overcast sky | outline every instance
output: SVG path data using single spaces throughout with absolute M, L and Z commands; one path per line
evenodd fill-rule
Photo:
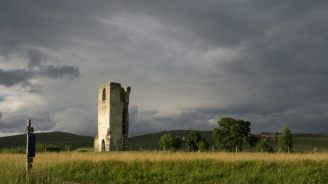
M 155 0 L 36 0 L 30 1 L 8 0 L 0 0 L 0 136 L 23 132 L 27 117 L 31 119 L 36 130 L 43 131 L 62 131 L 94 136 L 97 129 L 97 89 L 99 84 L 109 81 L 130 85 L 132 89 L 130 99 L 130 136 L 163 130 L 184 129 L 211 130 L 217 127 L 217 120 L 223 117 L 241 118 L 252 122 L 251 128 L 254 133 L 268 131 L 277 132 L 286 122 L 294 132 L 328 133 L 328 0 L 201 0 L 181 0 L 177 1 Z

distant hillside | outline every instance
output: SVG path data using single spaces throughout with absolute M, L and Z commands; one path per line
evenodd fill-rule
M 161 136 L 167 133 L 171 133 L 172 135 L 179 136 L 185 136 L 189 134 L 190 130 L 173 130 L 169 131 L 165 131 L 154 133 L 137 136 L 136 136 L 129 138 L 129 143 L 128 141 L 129 149 L 131 150 L 135 150 L 146 149 L 144 150 L 153 149 L 151 150 L 157 149 L 157 151 L 160 147 L 159 146 L 159 140 Z M 212 131 L 199 131 L 200 134 L 205 137 L 207 141 L 211 144 L 212 144 Z
M 159 149 L 159 141 L 160 137 L 166 133 L 171 133 L 172 135 L 179 136 L 186 136 L 191 131 L 189 130 L 174 130 L 170 131 L 166 131 L 148 134 L 133 137 L 129 138 L 129 146 L 130 150 L 150 150 Z M 312 134 L 294 134 L 294 149 L 297 151 L 311 151 L 315 148 L 319 151 L 328 151 L 328 135 Z M 201 135 L 205 137 L 209 144 L 211 145 L 213 144 L 212 137 L 212 131 L 199 131 Z
M 297 150 L 312 150 L 315 148 L 319 150 L 321 150 L 328 151 L 328 135 L 312 134 L 295 134 L 294 137 L 294 148 Z
M 83 136 L 70 133 L 60 132 L 48 132 L 44 133 L 37 133 L 36 137 L 37 139 L 37 143 L 45 144 L 49 144 L 56 145 L 63 148 L 67 145 L 72 149 L 83 147 L 93 147 L 93 137 L 87 136 Z M 159 140 L 161 136 L 167 133 L 170 133 L 176 136 L 186 136 L 191 130 L 173 130 L 171 131 L 166 131 L 148 134 L 131 137 L 129 138 L 128 143 L 129 150 L 159 150 Z M 308 134 L 294 134 L 294 148 L 299 151 L 312 151 L 315 147 L 318 151 L 323 150 L 328 151 L 328 135 Z M 10 148 L 25 147 L 25 143 L 26 135 L 17 135 L 5 137 L 0 137 L 0 148 Z M 205 137 L 212 146 L 212 131 L 199 131 L 201 135 Z
M 62 148 L 66 145 L 71 146 L 71 150 L 80 147 L 93 147 L 93 137 L 77 135 L 75 134 L 63 132 L 46 132 L 44 133 L 36 133 L 36 137 L 37 143 L 44 144 L 49 144 L 56 145 Z M 25 147 L 26 142 L 26 135 L 22 134 L 21 135 L 17 135 L 5 137 L 0 137 L 0 148 L 10 148 L 21 147 Z
M 37 143 L 42 144 L 49 144 L 56 145 L 62 148 L 64 148 L 66 145 L 71 147 L 71 149 L 75 149 L 81 147 L 93 147 L 93 142 L 94 138 L 89 136 L 83 136 L 70 133 L 62 132 L 47 132 L 43 133 L 36 133 Z M 160 149 L 158 144 L 160 137 L 166 133 L 171 133 L 177 136 L 183 136 L 188 134 L 190 130 L 174 130 L 172 131 L 166 131 L 137 136 L 129 138 L 128 142 L 129 150 L 140 150 L 140 148 L 145 149 Z M 0 148 L 8 148 L 25 147 L 26 135 L 22 133 L 21 135 L 17 135 L 4 137 L 0 137 Z M 211 131 L 200 131 L 201 134 L 206 137 L 207 141 L 208 139 L 211 144 L 211 138 L 212 134 Z

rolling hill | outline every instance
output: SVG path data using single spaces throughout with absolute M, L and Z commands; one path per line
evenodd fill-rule
M 48 144 L 55 145 L 61 148 L 65 148 L 65 146 L 69 146 L 71 149 L 84 148 L 88 147 L 89 148 L 93 148 L 93 137 L 87 136 L 78 135 L 70 133 L 62 132 L 48 132 L 44 133 L 36 133 L 37 143 L 42 144 Z M 129 150 L 159 150 L 159 145 L 158 143 L 161 136 L 167 133 L 170 133 L 176 136 L 186 136 L 190 130 L 174 130 L 170 131 L 165 131 L 130 137 L 128 141 Z M 310 134 L 294 134 L 294 146 L 295 150 L 302 151 L 310 151 L 315 148 L 319 151 L 328 151 L 328 135 Z M 10 148 L 25 147 L 25 134 L 20 134 L 22 135 L 17 135 L 4 137 L 0 137 L 0 149 L 5 148 Z M 212 144 L 212 131 L 199 131 L 201 135 L 207 139 L 210 144 Z
M 172 130 L 170 131 L 165 131 L 154 133 L 136 136 L 129 138 L 129 142 L 128 142 L 130 151 L 131 150 L 144 150 L 153 149 L 151 150 L 157 149 L 157 151 L 160 147 L 159 146 L 159 140 L 161 136 L 167 133 L 171 133 L 173 135 L 182 137 L 188 135 L 188 132 L 189 134 L 190 130 Z M 211 143 L 212 145 L 212 131 L 199 131 L 199 132 L 202 136 L 206 138 L 210 145 Z
M 55 145 L 59 147 L 64 148 L 65 146 L 66 145 L 71 147 L 71 149 L 75 149 L 81 147 L 92 147 L 93 145 L 93 137 L 77 135 L 75 134 L 63 132 L 47 132 L 43 133 L 36 133 L 36 140 L 38 144 L 48 144 Z M 26 136 L 25 134 L 22 134 L 18 135 L 4 137 L 0 137 L 0 148 L 10 148 L 25 147 L 26 142 Z

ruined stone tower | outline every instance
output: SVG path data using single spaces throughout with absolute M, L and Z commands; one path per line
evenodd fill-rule
M 98 91 L 98 134 L 95 138 L 94 143 L 95 151 L 115 151 L 126 150 L 127 145 L 129 122 L 128 106 L 129 102 L 130 86 L 121 86 L 121 84 L 112 82 L 107 82 L 107 83 L 100 85 Z

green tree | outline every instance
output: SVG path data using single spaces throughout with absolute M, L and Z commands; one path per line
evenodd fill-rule
M 173 136 L 171 133 L 167 133 L 167 134 L 162 135 L 160 138 L 159 144 L 160 146 L 164 151 L 169 150 L 175 151 L 179 150 L 182 146 L 182 140 L 181 138 L 177 136 Z
M 206 151 L 204 150 L 208 149 L 209 145 L 204 137 L 202 137 L 200 133 L 196 131 L 191 131 L 188 135 L 186 139 L 186 144 L 188 152 L 189 151 Z
M 293 135 L 291 131 L 287 125 L 286 125 L 282 128 L 281 133 L 278 138 L 278 147 L 279 151 L 288 152 L 290 152 L 292 150 L 293 146 Z
M 198 151 L 203 152 L 207 150 L 208 150 L 209 146 L 209 145 L 206 140 L 203 140 L 197 143 L 197 145 Z
M 219 128 L 214 129 L 213 134 L 213 139 L 215 146 L 221 149 L 223 149 L 230 152 L 236 149 L 242 151 L 245 141 L 250 134 L 250 121 L 238 120 L 231 118 L 223 118 L 217 123 L 219 124 Z
M 274 151 L 273 148 L 269 142 L 267 138 L 263 138 L 257 143 L 256 147 L 256 151 L 261 152 L 272 152 Z
M 181 149 L 182 147 L 182 139 L 180 137 L 176 136 L 174 136 L 173 139 L 171 150 L 172 149 L 175 151 L 177 151 Z
M 254 135 L 250 133 L 249 132 L 248 136 L 245 136 L 244 139 L 244 144 L 250 148 L 253 147 L 255 147 L 259 140 L 259 138 Z
M 165 151 L 172 148 L 172 146 L 174 142 L 174 136 L 173 138 L 172 134 L 168 133 L 166 134 L 165 134 L 160 137 L 159 144 L 161 148 Z

